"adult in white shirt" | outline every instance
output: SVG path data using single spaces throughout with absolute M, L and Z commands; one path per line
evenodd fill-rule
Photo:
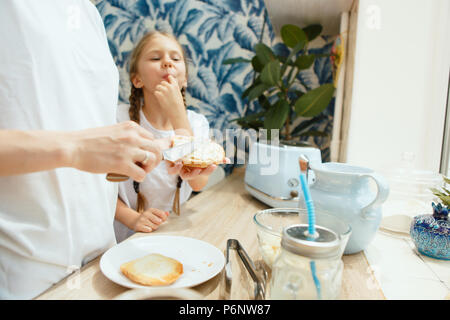
M 133 180 L 140 181 L 161 161 L 161 148 L 149 132 L 132 122 L 116 124 L 116 114 L 118 91 L 118 72 L 110 53 L 102 20 L 95 7 L 89 0 L 1 0 L 0 5 L 0 38 L 2 48 L 0 52 L 0 299 L 27 299 L 35 297 L 79 267 L 96 257 L 115 243 L 113 223 L 119 187 L 105 179 L 105 173 L 113 172 L 130 176 Z M 145 160 L 142 166 L 135 164 Z

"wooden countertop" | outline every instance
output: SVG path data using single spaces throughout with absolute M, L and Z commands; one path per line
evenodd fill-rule
M 233 174 L 211 188 L 193 197 L 181 207 L 181 216 L 170 215 L 167 221 L 155 232 L 146 234 L 138 233 L 129 238 L 157 235 L 175 235 L 196 238 L 210 243 L 225 252 L 227 240 L 231 238 L 238 239 L 251 258 L 255 261 L 261 257 L 258 251 L 256 228 L 252 220 L 255 213 L 260 210 L 269 208 L 265 204 L 253 198 L 245 189 L 243 180 L 244 174 L 244 168 L 239 168 L 234 170 Z M 37 299 L 111 299 L 129 289 L 118 285 L 111 281 L 102 274 L 99 266 L 100 256 L 84 266 L 79 270 L 61 281 L 36 298 Z M 364 253 L 361 252 L 357 254 L 343 256 L 344 268 L 341 295 L 341 299 L 384 299 L 383 293 L 371 270 Z M 221 274 L 193 288 L 207 299 L 219 299 L 219 286 Z

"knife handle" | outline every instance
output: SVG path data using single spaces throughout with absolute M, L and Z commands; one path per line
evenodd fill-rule
M 111 182 L 121 182 L 125 181 L 129 179 L 129 176 L 124 175 L 115 173 L 108 173 L 106 177 L 107 180 Z M 141 163 L 137 162 L 136 164 L 142 167 Z
M 107 180 L 111 182 L 120 182 L 128 180 L 129 178 L 128 176 L 114 173 L 108 173 L 106 177 Z

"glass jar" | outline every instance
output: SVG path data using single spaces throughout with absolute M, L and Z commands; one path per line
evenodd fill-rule
M 320 226 L 316 226 L 316 233 L 314 239 L 309 236 L 308 231 L 308 225 L 304 224 L 300 224 L 284 228 L 282 237 L 280 254 L 275 261 L 272 270 L 272 276 L 270 284 L 270 299 L 275 300 L 285 300 L 338 299 L 340 292 L 342 279 L 343 263 L 341 259 L 340 246 L 340 238 L 334 231 Z

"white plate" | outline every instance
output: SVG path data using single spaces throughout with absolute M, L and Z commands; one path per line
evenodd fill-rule
M 133 282 L 123 275 L 119 267 L 124 263 L 142 257 L 151 253 L 158 253 L 177 260 L 183 264 L 183 273 L 173 284 L 164 287 L 182 288 L 195 286 L 212 278 L 221 271 L 225 263 L 225 258 L 222 252 L 214 246 L 206 242 L 192 238 L 177 236 L 145 236 L 138 238 L 125 241 L 111 248 L 102 255 L 100 262 L 100 268 L 102 272 L 107 278 L 116 283 L 125 287 L 132 288 L 148 288 L 148 286 L 144 286 Z

